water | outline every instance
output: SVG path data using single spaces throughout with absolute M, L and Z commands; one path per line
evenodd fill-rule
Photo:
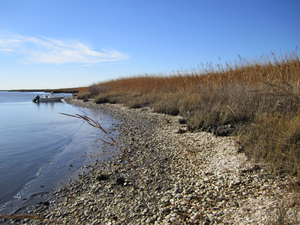
M 76 177 L 81 166 L 94 163 L 96 159 L 95 155 L 100 153 L 103 146 L 101 142 L 96 140 L 98 137 L 105 139 L 104 134 L 99 130 L 78 119 L 59 114 L 60 112 L 70 114 L 76 114 L 86 115 L 100 122 L 104 129 L 109 130 L 116 122 L 113 118 L 103 114 L 99 110 L 75 107 L 64 102 L 46 103 L 33 104 L 32 99 L 38 94 L 42 95 L 45 93 L 23 92 L 6 92 L 0 91 L 0 204 L 0 214 L 5 214 L 12 213 L 21 208 L 25 208 L 30 205 L 45 201 L 51 195 L 53 190 L 62 187 L 60 182 L 67 184 L 68 179 Z M 114 132 L 113 136 L 118 134 Z M 65 94 L 66 97 L 71 95 Z

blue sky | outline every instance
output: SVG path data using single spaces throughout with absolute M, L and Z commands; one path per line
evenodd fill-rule
M 295 51 L 296 47 L 300 47 L 300 0 L 279 1 L 275 0 L 213 0 L 209 1 L 193 0 L 152 0 L 134 1 L 128 0 L 120 1 L 114 0 L 108 1 L 80 0 L 11 0 L 9 1 L 0 1 L 0 90 L 14 89 L 55 88 L 86 86 L 95 83 L 117 78 L 143 74 L 160 73 L 196 68 L 202 63 L 212 62 L 213 64 L 229 62 L 235 62 L 239 55 L 247 59 L 252 59 L 256 56 L 272 52 L 283 53 Z

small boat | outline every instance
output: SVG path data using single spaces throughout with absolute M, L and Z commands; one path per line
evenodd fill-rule
M 49 96 L 45 95 L 42 96 L 44 97 L 40 97 L 38 94 L 33 100 L 33 102 L 37 103 L 42 102 L 47 102 L 60 101 L 65 97 L 63 96 L 53 96 L 53 92 L 51 92 Z

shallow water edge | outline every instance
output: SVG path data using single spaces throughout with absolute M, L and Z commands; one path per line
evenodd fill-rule
M 95 164 L 96 160 L 100 162 L 108 160 L 111 156 L 111 154 L 102 154 L 103 149 L 104 147 L 102 142 L 97 139 L 104 138 L 103 133 L 91 127 L 82 121 L 76 121 L 78 125 L 75 131 L 68 135 L 64 141 L 53 147 L 59 150 L 53 155 L 39 168 L 32 179 L 23 186 L 13 198 L 1 204 L 0 209 L 0 214 L 8 214 L 26 212 L 28 207 L 36 204 L 40 202 L 44 202 L 51 197 L 54 191 L 63 188 L 62 184 L 67 185 L 70 179 L 75 179 L 81 173 L 89 171 L 89 165 Z M 109 130 L 118 125 L 116 120 L 104 113 L 96 109 L 92 109 L 72 106 L 69 107 L 76 108 L 76 110 L 61 110 L 67 113 L 74 112 L 91 117 L 100 122 L 105 129 Z M 116 137 L 118 134 L 115 130 L 110 132 L 112 136 Z M 60 114 L 62 122 L 65 119 L 69 120 L 69 118 Z M 109 149 L 111 152 L 115 151 L 114 147 Z M 65 103 L 56 103 L 59 104 L 67 104 Z

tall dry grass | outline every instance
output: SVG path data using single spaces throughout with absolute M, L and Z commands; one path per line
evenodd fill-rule
M 300 122 L 299 118 L 300 108 L 300 63 L 297 49 L 292 53 L 278 55 L 274 53 L 267 54 L 253 60 L 246 60 L 240 57 L 234 64 L 230 62 L 214 67 L 209 64 L 205 67 L 200 67 L 196 70 L 186 71 L 175 71 L 168 73 L 147 74 L 123 78 L 95 84 L 88 88 L 90 96 L 94 96 L 96 103 L 122 103 L 134 108 L 149 106 L 157 112 L 184 116 L 187 120 L 188 130 L 203 130 L 213 127 L 230 124 L 240 128 L 236 133 L 240 135 L 244 151 L 252 158 L 267 163 L 273 171 L 284 171 L 296 175 L 300 175 L 300 170 L 298 163 L 300 156 L 299 142 L 300 138 Z

